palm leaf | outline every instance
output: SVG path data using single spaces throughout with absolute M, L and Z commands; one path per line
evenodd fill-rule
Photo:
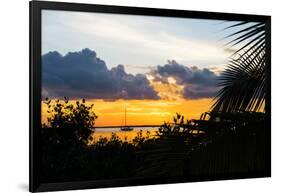
M 217 96 L 217 100 L 213 106 L 213 110 L 220 111 L 230 112 L 237 111 L 258 111 L 261 109 L 264 99 L 265 95 L 264 91 L 265 73 L 265 51 L 260 51 L 249 54 L 242 55 L 237 59 L 231 59 L 228 65 L 226 70 L 222 73 L 219 86 L 223 87 L 222 88 Z
M 220 76 L 218 86 L 221 88 L 216 97 L 216 100 L 212 107 L 212 111 L 234 112 L 237 111 L 261 111 L 263 108 L 265 97 L 265 45 L 265 23 L 256 23 L 249 26 L 249 22 L 241 22 L 239 23 L 225 28 L 225 30 L 240 26 L 239 30 L 225 37 L 228 38 L 234 38 L 225 45 L 231 47 L 236 46 L 240 46 L 231 57 L 227 66 Z M 242 30 L 241 26 L 246 26 Z

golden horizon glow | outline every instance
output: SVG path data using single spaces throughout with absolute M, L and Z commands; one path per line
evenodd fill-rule
M 98 99 L 93 99 L 89 100 L 85 100 L 87 105 L 94 104 L 93 111 L 98 115 L 98 119 L 96 121 L 95 126 L 119 126 L 124 124 L 125 106 L 127 113 L 127 125 L 161 125 L 164 121 L 168 122 L 172 122 L 173 116 L 177 113 L 184 115 L 188 119 L 198 119 L 202 113 L 208 111 L 212 103 L 212 99 L 186 100 L 188 99 L 172 100 L 162 100 L 164 99 L 156 100 L 123 100 L 107 101 Z M 42 122 L 46 124 L 48 115 L 47 111 L 47 105 L 42 102 Z M 75 100 L 71 100 L 68 102 L 75 104 Z
M 183 98 L 183 92 L 184 86 L 177 84 L 174 78 L 170 77 L 168 80 L 169 84 L 165 84 L 151 80 L 150 79 L 150 83 L 158 94 L 160 99 L 155 100 L 143 99 L 138 100 L 130 99 L 107 100 L 99 99 L 90 99 L 86 100 L 86 105 L 94 104 L 93 111 L 97 114 L 98 118 L 96 120 L 95 126 L 120 126 L 125 124 L 125 107 L 127 114 L 127 125 L 160 125 L 166 122 L 173 122 L 173 116 L 177 113 L 184 115 L 188 119 L 199 119 L 202 113 L 209 111 L 210 108 L 213 103 L 213 98 L 195 99 L 187 99 Z M 48 115 L 47 110 L 47 105 L 42 102 L 42 122 L 46 124 Z M 70 100 L 69 103 L 75 104 L 76 100 Z

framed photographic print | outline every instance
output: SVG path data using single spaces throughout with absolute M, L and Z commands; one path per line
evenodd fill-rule
M 270 16 L 205 12 L 163 9 L 33 1 L 30 4 L 30 192 L 158 184 L 231 179 L 271 177 L 271 95 L 270 73 L 271 57 L 271 27 Z

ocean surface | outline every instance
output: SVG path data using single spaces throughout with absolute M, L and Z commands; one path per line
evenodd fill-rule
M 120 127 L 116 127 L 100 128 L 96 128 L 92 135 L 93 139 L 94 142 L 98 141 L 101 137 L 105 137 L 110 140 L 112 134 L 116 134 L 122 141 L 132 141 L 138 134 L 142 133 L 142 136 L 151 138 L 155 136 L 156 132 L 157 131 L 158 131 L 159 126 L 157 127 L 132 127 L 135 128 L 131 131 L 122 131 L 121 132 Z

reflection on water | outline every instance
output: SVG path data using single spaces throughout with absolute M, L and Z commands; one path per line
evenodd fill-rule
M 116 128 L 110 127 L 112 128 L 96 128 L 94 133 L 92 134 L 93 142 L 98 141 L 100 137 L 105 137 L 108 139 L 110 139 L 112 135 L 112 133 L 116 134 L 121 140 L 126 141 L 131 141 L 136 137 L 138 132 L 142 131 L 142 136 L 145 137 L 149 134 L 150 137 L 154 137 L 159 127 L 134 127 L 134 130 L 130 131 L 121 131 L 120 128 Z

